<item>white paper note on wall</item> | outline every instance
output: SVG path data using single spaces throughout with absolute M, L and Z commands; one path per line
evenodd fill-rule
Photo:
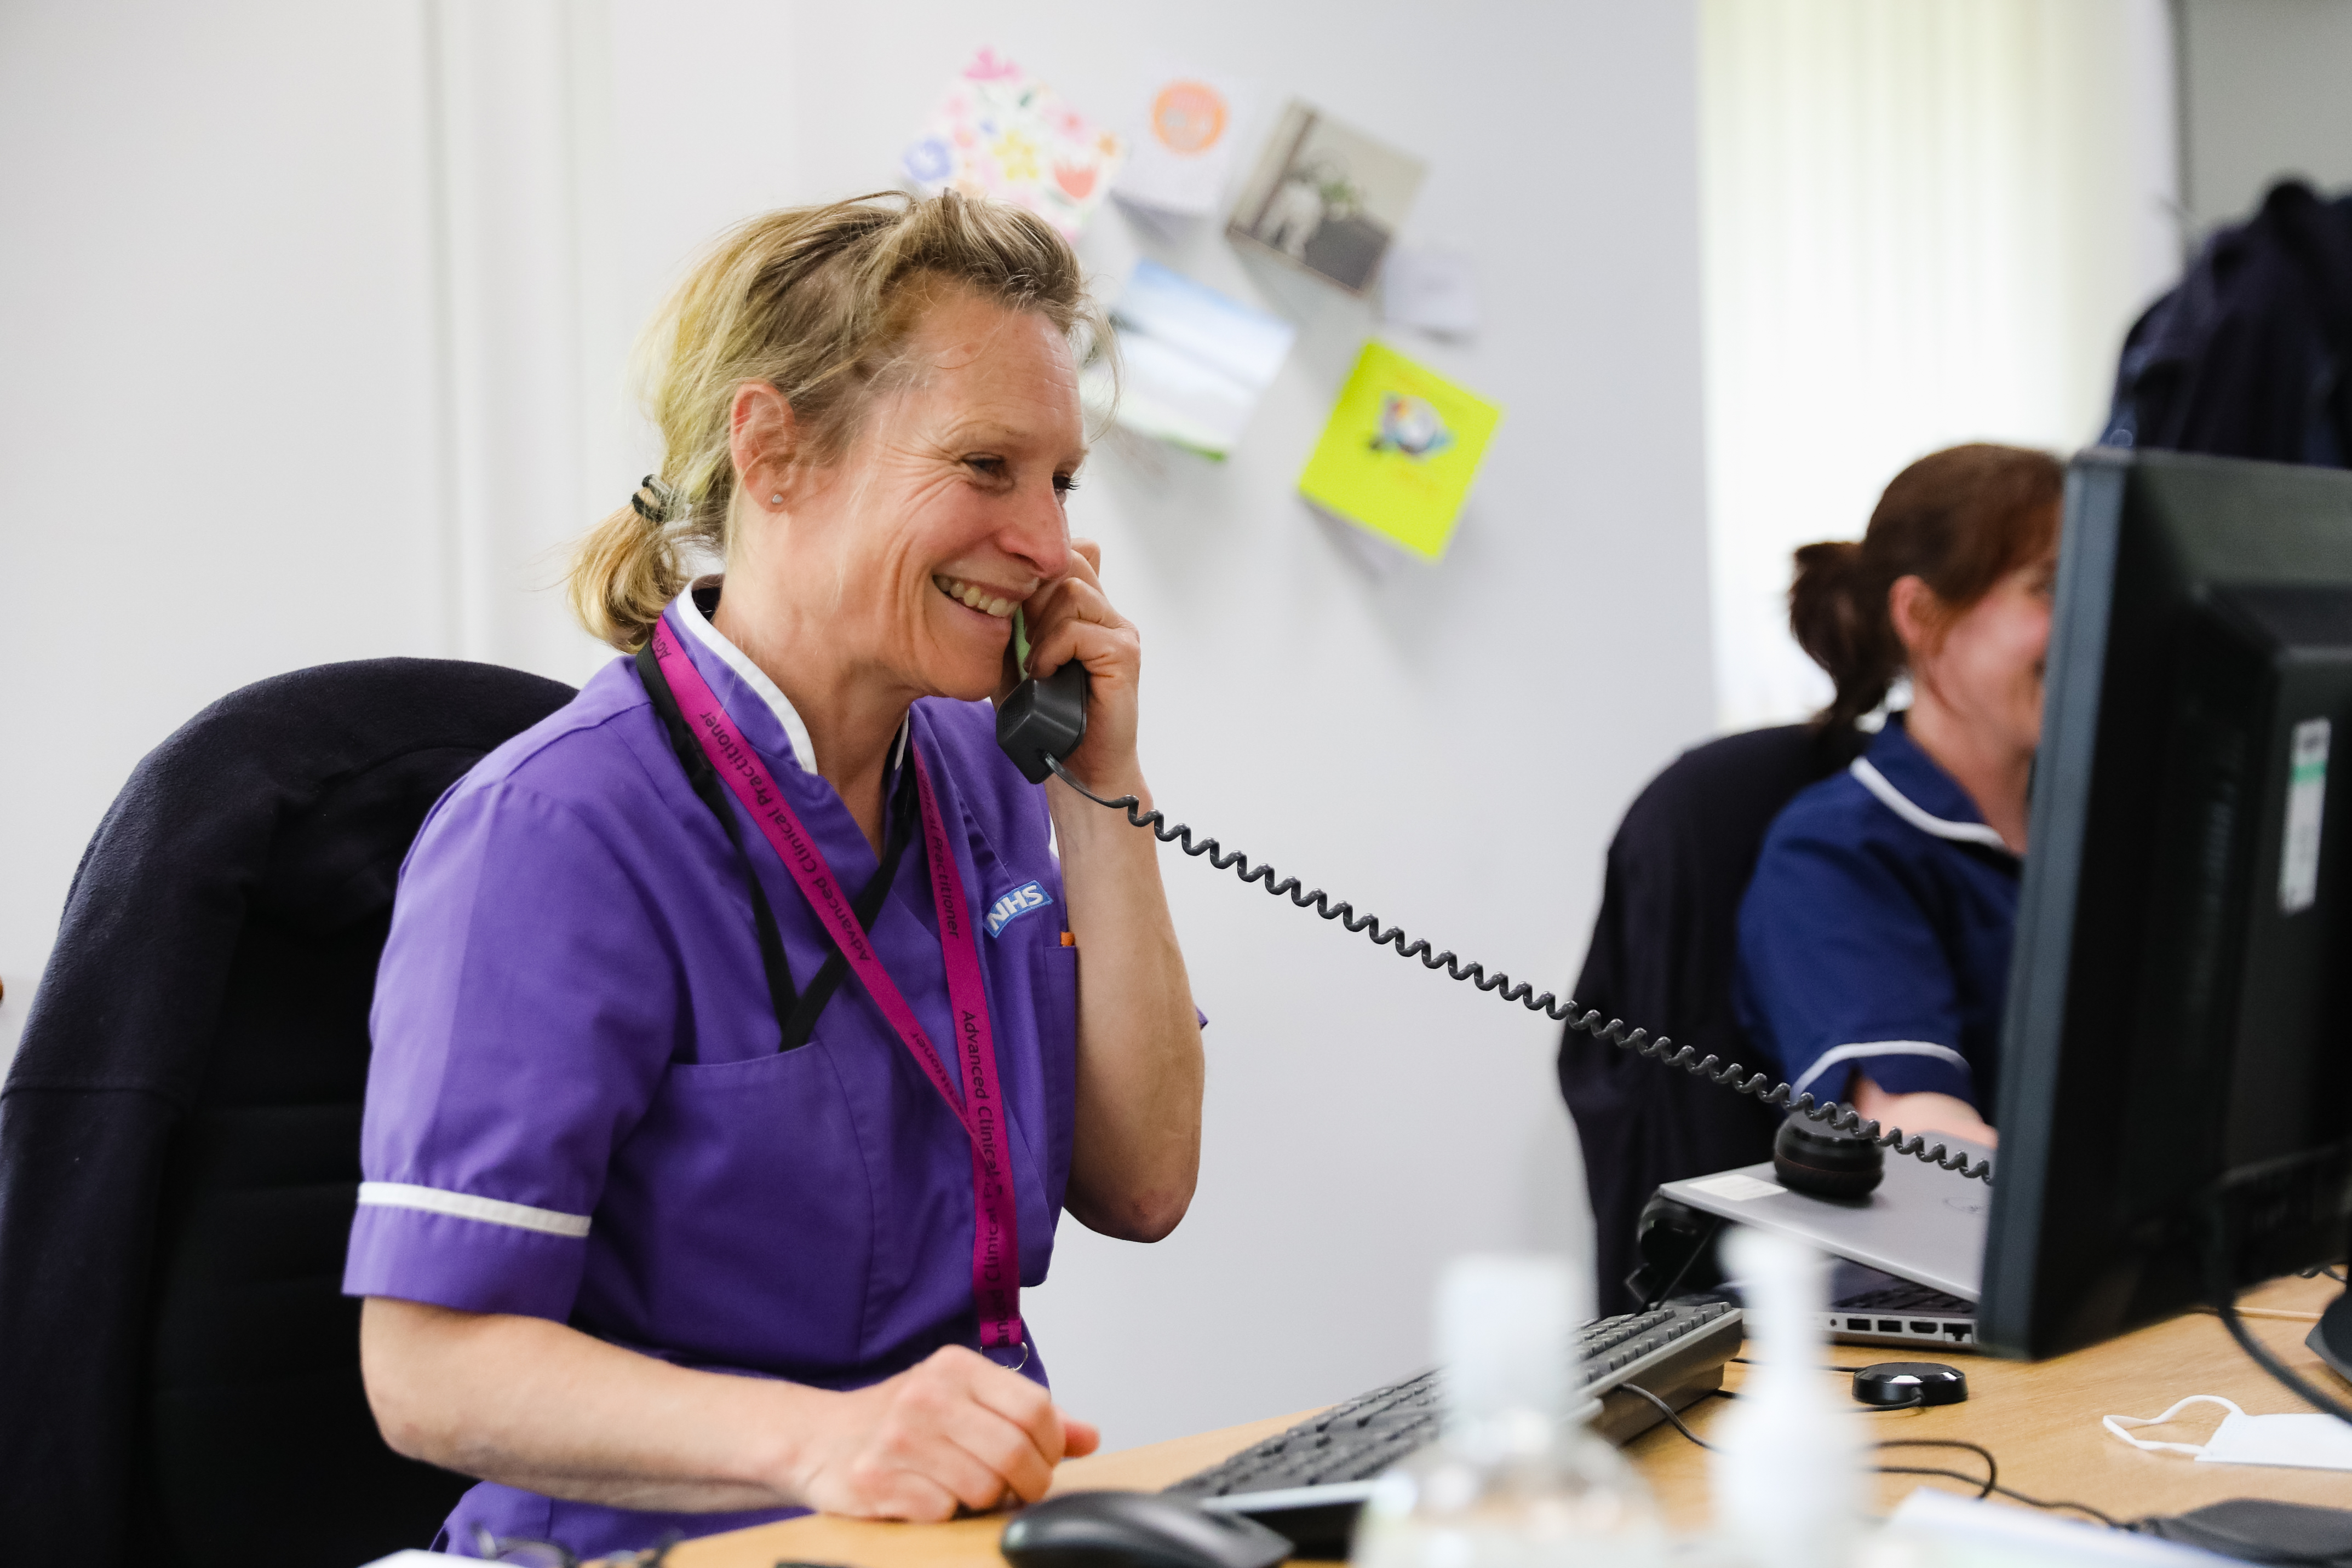
M 1381 285 L 1382 316 L 1386 321 L 1449 336 L 1468 336 L 1476 330 L 1481 319 L 1475 265 L 1468 256 L 1455 252 L 1392 246 L 1383 264 Z
M 1131 138 L 1131 153 L 1113 188 L 1122 199 L 1166 213 L 1189 216 L 1206 214 L 1219 207 L 1239 141 L 1237 123 L 1247 103 L 1247 85 L 1236 78 L 1164 67 L 1153 72 L 1143 107 L 1142 123 Z

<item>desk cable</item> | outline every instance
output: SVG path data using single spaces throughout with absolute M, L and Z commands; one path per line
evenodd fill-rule
M 2323 1390 L 2278 1358 L 2252 1333 L 2237 1306 L 2234 1290 L 2218 1291 L 2212 1306 L 2226 1328 L 2243 1353 L 2273 1379 L 2318 1411 L 2352 1424 L 2352 1407 Z
M 2280 1359 L 2250 1331 L 2238 1306 L 2228 1212 L 2221 1186 L 2209 1187 L 2198 1210 L 2201 1223 L 2205 1282 L 2210 1303 L 2240 1349 L 2274 1380 L 2315 1409 L 2352 1424 L 2352 1406 L 2332 1396 Z
M 1774 1108 L 1794 1111 L 1841 1132 L 1858 1134 L 1889 1150 L 1990 1185 L 1993 1165 L 1893 1128 L 1889 1130 L 1833 1101 L 1817 1102 L 1814 1096 L 1711 1054 L 1700 1058 L 1693 1047 L 1674 1048 L 1671 1040 L 1582 1008 L 1571 998 L 1564 1001 L 1475 962 L 1464 964 L 1453 951 L 1433 952 L 1426 939 L 1408 940 L 1401 925 L 1383 928 L 1378 918 L 1317 889 L 1303 891 L 1296 877 L 1281 877 L 1265 862 L 1253 866 L 1243 852 L 1224 850 L 1215 838 L 1198 839 L 1187 824 L 1170 824 L 1160 810 L 1142 810 L 1139 796 L 1100 797 L 1075 778 L 1055 757 L 1039 754 L 1052 773 L 1086 799 L 1112 810 L 1123 810 L 1130 824 L 1150 831 L 1161 843 L 1176 842 L 1189 857 L 1207 856 L 1215 870 L 1233 869 L 1244 883 L 1260 883 L 1270 896 L 1287 895 L 1297 908 L 1312 908 L 1326 920 L 1339 920 L 1350 933 L 1363 933 L 1377 946 L 1392 946 L 1401 958 L 1418 958 L 1428 970 L 1444 969 L 1454 980 L 1465 981 L 1607 1043 L 1709 1081 Z
M 1959 1449 L 1972 1452 L 1984 1459 L 1988 1474 L 1980 1479 L 1958 1470 L 1935 1467 L 1878 1464 L 1871 1467 L 1875 1473 L 1940 1477 L 1954 1479 L 1977 1489 L 1978 1499 L 1996 1493 L 2042 1510 L 2080 1511 L 2110 1529 L 2128 1529 L 2101 1510 L 2081 1502 L 2039 1499 L 1998 1483 L 1998 1463 L 1990 1449 L 1971 1441 L 1957 1439 L 1877 1439 L 1873 1446 L 1879 1448 L 1918 1448 Z M 1697 1435 L 1665 1400 L 1645 1388 L 1628 1383 L 1618 1387 L 1648 1401 L 1686 1440 L 1709 1452 L 1719 1451 Z M 1919 1403 L 1859 1409 L 1864 1414 L 1921 1408 Z M 1708 1391 L 1715 1397 L 1736 1398 L 1738 1395 L 1718 1389 Z

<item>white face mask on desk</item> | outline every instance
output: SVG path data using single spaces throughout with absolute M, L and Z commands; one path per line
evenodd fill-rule
M 2249 1415 L 2229 1399 L 2214 1396 L 2189 1396 L 2158 1416 L 2147 1418 L 2110 1415 L 2102 1419 L 2104 1427 L 2119 1439 L 2144 1450 L 2188 1455 L 2205 1462 L 2352 1471 L 2352 1425 L 2325 1414 Z M 2175 1420 L 2182 1410 L 2199 1404 L 2217 1405 L 2227 1412 L 2220 1426 L 2203 1445 L 2168 1442 L 2136 1437 L 2126 1429 L 2161 1426 Z

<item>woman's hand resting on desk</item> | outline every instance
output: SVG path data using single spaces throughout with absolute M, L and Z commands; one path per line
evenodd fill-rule
M 862 1389 L 838 1393 L 781 1381 L 683 1368 L 602 1341 L 557 1322 L 529 1316 L 475 1313 L 376 1296 L 362 1311 L 361 1350 L 366 1390 L 386 1441 L 402 1455 L 548 1496 L 621 1507 L 692 1512 L 802 1506 L 856 1517 L 935 1521 L 1044 1495 L 1058 1461 L 1095 1450 L 1097 1428 L 1061 1412 L 1045 1388 L 964 1347 L 943 1347 L 907 1371 Z
M 1852 1082 L 1848 1103 L 1853 1110 L 1866 1118 L 1879 1122 L 1883 1128 L 1899 1128 L 1907 1134 L 1936 1134 L 1963 1139 L 1989 1149 L 1997 1147 L 1998 1133 L 1979 1116 L 1975 1108 L 1956 1096 L 1929 1092 L 1898 1094 L 1889 1093 L 1866 1076 L 1856 1074 Z
M 1092 1453 L 1100 1441 L 1097 1429 L 1060 1411 L 1042 1386 L 962 1347 L 947 1347 L 904 1373 L 868 1387 L 840 1395 L 804 1443 L 793 1490 L 805 1505 L 831 1514 L 934 1521 L 952 1517 L 959 1506 L 984 1511 L 1012 1500 L 1033 1501 L 1045 1493 L 1059 1460 Z

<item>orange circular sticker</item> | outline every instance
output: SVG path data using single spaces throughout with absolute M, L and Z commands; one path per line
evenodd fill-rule
M 1161 143 L 1179 155 L 1198 155 L 1216 144 L 1226 128 L 1227 111 L 1223 97 L 1211 87 L 1196 81 L 1180 80 L 1164 87 L 1154 99 L 1151 115 L 1151 131 Z

